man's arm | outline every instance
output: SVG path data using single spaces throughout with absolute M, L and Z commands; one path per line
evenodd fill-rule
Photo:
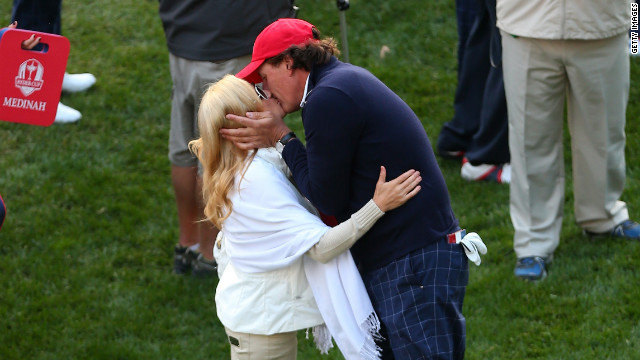
M 293 140 L 284 148 L 283 157 L 293 174 L 294 180 L 300 192 L 312 202 L 322 213 L 343 217 L 349 215 L 349 204 L 351 197 L 353 163 L 363 125 L 361 117 L 362 112 L 349 96 L 338 89 L 325 89 L 312 93 L 309 101 L 303 110 L 303 115 L 306 139 L 306 148 L 297 140 Z

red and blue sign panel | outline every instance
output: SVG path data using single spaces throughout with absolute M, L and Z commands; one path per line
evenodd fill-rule
M 62 36 L 32 31 L 8 28 L 0 30 L 0 120 L 42 126 L 49 126 L 54 122 L 60 95 L 70 47 L 69 40 Z M 22 49 L 22 42 L 33 34 L 40 38 L 40 45 L 31 50 Z

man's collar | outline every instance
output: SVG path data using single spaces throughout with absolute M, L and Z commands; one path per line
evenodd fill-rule
M 310 73 L 307 77 L 304 90 L 304 94 L 300 104 L 300 108 L 303 108 L 306 103 L 306 99 L 309 94 L 312 91 L 307 92 L 309 84 Z
M 339 61 L 335 56 L 332 56 L 328 63 L 321 66 L 313 66 L 308 75 L 305 85 L 304 94 L 300 104 L 300 108 L 303 108 L 306 103 L 307 98 L 312 91 L 316 84 L 318 80 L 318 74 L 324 70 L 320 70 L 327 66 L 331 66 L 335 65 L 335 63 Z M 312 89 L 308 90 L 310 81 Z

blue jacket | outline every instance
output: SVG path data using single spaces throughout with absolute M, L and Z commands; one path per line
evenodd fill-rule
M 302 119 L 306 137 L 306 149 L 299 140 L 289 142 L 283 152 L 283 157 L 291 170 L 298 188 L 323 213 L 335 216 L 340 221 L 347 219 L 373 196 L 381 165 L 387 168 L 387 181 L 410 169 L 420 170 L 422 178 L 420 193 L 400 208 L 390 211 L 352 247 L 352 255 L 362 270 L 376 269 L 412 251 L 432 243 L 458 229 L 458 223 L 452 210 L 447 188 L 425 131 L 417 116 L 403 100 L 367 70 L 341 62 L 334 57 L 328 64 L 312 68 L 310 75 L 308 95 L 302 111 Z

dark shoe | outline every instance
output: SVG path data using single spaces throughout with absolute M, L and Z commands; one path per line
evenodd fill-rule
M 631 220 L 625 220 L 617 225 L 611 230 L 609 232 L 599 233 L 593 232 L 586 230 L 584 231 L 587 236 L 592 237 L 607 237 L 607 236 L 619 238 L 632 239 L 640 239 L 640 224 L 637 223 Z
M 536 281 L 544 279 L 547 275 L 546 266 L 546 259 L 538 256 L 528 257 L 518 259 L 514 272 L 515 276 L 521 279 L 529 281 Z
M 192 264 L 197 259 L 198 253 L 184 246 L 177 244 L 174 249 L 174 273 L 182 275 L 188 272 L 192 269 Z
M 217 276 L 217 264 L 215 260 L 209 260 L 205 258 L 202 254 L 198 254 L 197 258 L 193 261 L 192 266 L 192 275 L 198 277 Z

